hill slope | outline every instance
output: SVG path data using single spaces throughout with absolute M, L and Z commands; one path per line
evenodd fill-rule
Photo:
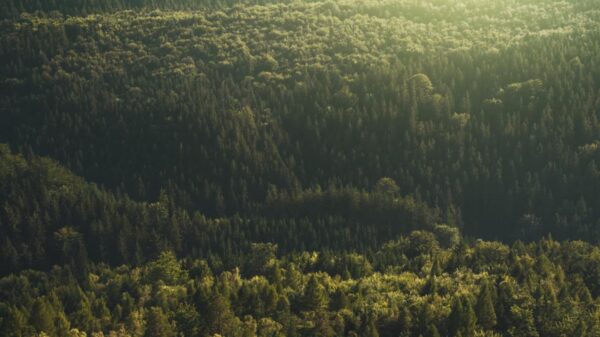
M 11 153 L 5 144 L 0 149 L 0 233 L 2 240 L 0 247 L 1 275 L 29 268 L 46 270 L 55 265 L 68 265 L 82 275 L 86 275 L 88 263 L 97 263 L 138 265 L 165 250 L 170 250 L 187 257 L 209 257 L 212 265 L 218 269 L 237 265 L 253 242 L 271 242 L 279 245 L 283 252 L 310 250 L 355 251 L 367 252 L 375 249 L 384 242 L 414 229 L 432 229 L 438 219 L 435 211 L 409 197 L 392 199 L 389 195 L 346 190 L 306 191 L 293 198 L 283 196 L 271 198 L 268 206 L 252 216 L 209 219 L 197 212 L 192 214 L 178 207 L 163 193 L 157 202 L 147 203 L 133 201 L 124 196 L 116 196 L 75 176 L 52 160 L 33 156 L 27 159 Z
M 381 177 L 391 177 L 398 183 L 402 195 L 410 194 L 440 210 L 444 222 L 463 225 L 466 234 L 500 239 L 533 238 L 550 231 L 558 238 L 583 238 L 597 240 L 600 201 L 596 196 L 600 174 L 598 170 L 599 115 L 598 14 L 592 2 L 486 1 L 457 2 L 369 1 L 359 3 L 340 1 L 227 7 L 183 12 L 139 10 L 87 16 L 27 15 L 1 23 L 2 93 L 0 97 L 0 140 L 24 151 L 53 157 L 84 178 L 139 200 L 156 200 L 163 189 L 178 206 L 213 216 L 254 213 L 274 190 L 293 195 L 305 189 L 333 186 L 370 190 Z

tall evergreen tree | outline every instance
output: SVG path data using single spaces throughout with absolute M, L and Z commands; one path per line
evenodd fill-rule
M 302 301 L 304 310 L 313 311 L 322 309 L 327 307 L 329 300 L 327 293 L 323 286 L 322 286 L 314 275 L 311 276 L 305 287 Z
M 492 296 L 492 292 L 491 287 L 488 281 L 484 281 L 482 285 L 477 299 L 476 309 L 477 317 L 477 323 L 485 329 L 489 330 L 495 327 L 497 323 L 497 320 Z
M 153 307 L 148 310 L 146 316 L 146 329 L 143 337 L 176 337 L 176 331 L 173 325 L 165 314 L 160 307 Z

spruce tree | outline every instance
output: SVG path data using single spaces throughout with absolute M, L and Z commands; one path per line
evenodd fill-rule
M 11 306 L 4 312 L 0 312 L 2 315 L 6 315 L 0 321 L 0 335 L 8 337 L 26 337 L 27 320 L 23 312 L 16 307 Z
M 452 310 L 449 317 L 448 322 L 448 330 L 451 336 L 455 336 L 461 331 L 462 325 L 462 318 L 464 310 L 462 302 L 458 297 L 455 297 L 453 303 Z
M 303 298 L 303 304 L 304 310 L 309 311 L 315 311 L 326 307 L 328 303 L 328 296 L 323 286 L 319 283 L 314 275 L 312 275 L 309 280 L 305 288 Z
M 456 298 L 449 318 L 449 332 L 455 336 L 459 333 L 464 337 L 473 337 L 475 332 L 476 326 L 476 316 L 472 306 L 470 302 L 467 298 Z
M 346 295 L 342 289 L 339 288 L 333 293 L 330 305 L 331 309 L 331 310 L 338 311 L 347 307 L 348 305 L 348 299 Z
M 441 337 L 439 332 L 435 324 L 431 323 L 430 323 L 427 329 L 427 336 L 432 337 Z
M 54 310 L 45 298 L 38 298 L 34 303 L 31 311 L 30 320 L 30 324 L 34 327 L 37 332 L 44 332 L 51 336 L 56 334 L 56 328 L 54 323 L 56 316 Z
M 497 320 L 492 297 L 492 293 L 490 287 L 489 282 L 485 281 L 480 290 L 477 300 L 476 310 L 477 314 L 477 320 L 480 325 L 485 329 L 490 330 L 497 324 Z
M 575 337 L 586 337 L 588 336 L 587 331 L 587 326 L 584 320 L 581 320 L 578 325 L 575 331 L 574 336 Z
M 412 315 L 409 309 L 405 306 L 403 306 L 400 310 L 400 311 L 398 319 L 398 323 L 400 327 L 401 333 L 406 336 L 410 335 L 413 323 L 412 322 L 413 320 Z
M 360 337 L 379 337 L 379 333 L 377 328 L 376 323 L 374 316 L 370 313 L 363 321 L 362 327 L 361 330 Z
M 462 328 L 463 337 L 473 337 L 475 333 L 477 320 L 473 307 L 468 299 L 464 297 L 464 302 L 463 306 L 464 310 Z
M 323 310 L 319 310 L 321 311 L 316 312 L 314 326 L 312 335 L 316 337 L 332 337 L 336 334 L 331 324 L 327 312 Z
M 146 330 L 143 337 L 176 337 L 176 332 L 173 326 L 169 321 L 165 313 L 158 307 L 153 307 L 147 312 L 146 317 Z

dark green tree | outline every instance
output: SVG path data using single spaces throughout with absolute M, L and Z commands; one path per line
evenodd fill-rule
M 56 317 L 56 313 L 52 307 L 45 298 L 39 298 L 34 301 L 29 320 L 30 323 L 34 328 L 37 332 L 44 332 L 51 336 L 56 335 L 57 331 L 55 324 Z
M 146 329 L 143 337 L 176 337 L 176 330 L 173 323 L 170 322 L 167 316 L 160 307 L 151 307 L 146 314 Z
M 314 275 L 311 275 L 306 285 L 304 290 L 302 299 L 303 309 L 307 311 L 314 311 L 326 308 L 328 304 L 329 300 L 328 295 L 324 287 L 322 286 Z
M 476 307 L 477 319 L 478 324 L 485 329 L 490 330 L 496 326 L 497 322 L 491 287 L 488 281 L 484 281 L 480 289 L 479 296 L 478 294 Z
M 12 306 L 7 308 L 5 312 L 2 312 L 3 317 L 0 321 L 0 335 L 8 337 L 23 337 L 27 336 L 28 328 L 27 319 L 24 313 L 16 307 Z
M 464 337 L 473 337 L 476 329 L 476 316 L 472 306 L 468 298 L 462 297 L 455 297 L 451 313 L 449 318 L 448 327 L 450 334 L 455 336 L 459 334 Z

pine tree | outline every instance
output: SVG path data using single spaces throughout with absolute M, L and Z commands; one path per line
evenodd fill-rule
M 215 292 L 210 296 L 206 310 L 206 311 L 201 314 L 205 321 L 205 325 L 208 329 L 209 334 L 215 334 L 228 335 L 238 328 L 238 320 L 231 308 L 229 300 L 217 292 Z
M 406 336 L 410 335 L 410 332 L 412 328 L 412 322 L 413 320 L 412 315 L 409 309 L 405 306 L 403 306 L 400 310 L 398 321 L 402 334 Z
M 588 336 L 587 331 L 587 326 L 584 320 L 581 320 L 578 325 L 573 336 L 576 337 L 586 337 Z
M 452 335 L 456 335 L 460 333 L 464 337 L 473 337 L 475 332 L 476 326 L 476 316 L 472 306 L 470 302 L 467 298 L 455 298 L 453 307 L 449 319 L 449 331 Z
M 263 304 L 264 302 L 264 307 L 266 311 L 268 314 L 272 314 L 276 309 L 278 301 L 278 295 L 277 291 L 274 286 L 270 285 L 269 285 L 263 289 L 263 293 L 261 295 Z
M 339 288 L 333 293 L 330 305 L 331 309 L 331 310 L 338 311 L 340 310 L 348 307 L 348 299 L 346 295 L 342 289 Z
M 529 337 L 539 337 L 539 333 L 536 329 L 533 314 L 530 308 L 521 308 L 517 306 L 513 306 L 511 309 L 511 313 L 513 325 L 507 329 L 510 335 L 516 336 Z
M 435 254 L 432 258 L 432 266 L 430 271 L 430 275 L 433 276 L 437 276 L 441 275 L 442 269 L 440 265 L 439 257 L 436 255 Z
M 61 309 L 56 315 L 55 322 L 56 332 L 57 336 L 63 336 L 67 335 L 70 330 L 70 323 L 64 312 Z
M 323 286 L 319 283 L 314 275 L 312 275 L 309 280 L 305 288 L 303 298 L 303 304 L 304 310 L 309 311 L 316 311 L 323 308 L 327 307 L 328 303 L 328 296 Z
M 478 296 L 476 309 L 477 315 L 477 320 L 479 324 L 485 329 L 490 330 L 497 324 L 497 320 L 489 282 L 485 281 L 481 288 Z
M 81 329 L 85 331 L 89 331 L 96 330 L 95 324 L 95 318 L 91 310 L 91 306 L 87 297 L 83 291 L 79 290 L 80 301 L 78 306 L 78 310 L 72 314 L 72 321 L 74 325 Z
M 433 295 L 437 294 L 438 290 L 438 287 L 436 277 L 436 263 L 434 263 L 430 271 L 430 273 L 423 289 L 423 294 L 429 294 Z M 439 268 L 439 263 L 438 266 Z
M 560 321 L 563 316 L 563 311 L 556 295 L 556 292 L 553 284 L 549 282 L 543 282 L 536 290 L 535 297 L 537 297 L 536 306 L 534 309 L 534 314 L 536 326 L 541 335 L 553 334 L 556 329 L 555 326 L 555 322 Z M 564 299 L 565 302 L 571 300 L 569 295 L 569 299 Z
M 319 337 L 334 337 L 335 332 L 330 322 L 329 317 L 326 311 L 321 310 L 315 313 L 315 323 L 312 336 Z
M 45 298 L 38 298 L 34 303 L 32 309 L 31 308 L 30 324 L 35 328 L 37 332 L 44 332 L 51 336 L 56 334 L 56 328 L 54 323 L 56 316 L 53 309 L 50 305 Z
M 181 264 L 177 259 L 174 253 L 170 251 L 163 251 L 157 260 L 150 263 L 148 269 L 148 275 L 149 281 L 154 282 L 161 281 L 169 285 L 177 284 L 179 282 L 187 278 L 187 272 L 182 268 Z
M 448 322 L 448 330 L 451 336 L 456 336 L 462 329 L 462 317 L 464 310 L 462 302 L 457 296 L 453 302 L 452 310 L 449 317 Z
M 199 315 L 194 306 L 186 303 L 179 305 L 175 313 L 175 317 L 176 325 L 178 332 L 186 336 L 197 336 L 199 332 L 200 320 Z
M 0 275 L 6 275 L 12 272 L 18 271 L 19 267 L 19 255 L 17 251 L 13 245 L 9 237 L 5 237 L 1 246 L 0 247 Z
M 376 324 L 374 316 L 370 313 L 363 321 L 363 322 L 361 330 L 360 337 L 379 337 L 379 333 Z
M 169 321 L 165 313 L 158 307 L 153 307 L 146 313 L 146 330 L 143 337 L 176 337 L 176 332 L 173 326 Z
M 431 323 L 430 323 L 427 329 L 427 336 L 430 337 L 441 337 L 439 332 L 435 324 Z
M 473 337 L 475 333 L 476 327 L 476 316 L 472 306 L 469 300 L 466 298 L 463 300 L 465 301 L 464 308 L 465 309 L 463 317 L 463 329 L 462 331 L 463 337 Z
M 13 306 L 8 308 L 6 313 L 2 313 L 3 315 L 6 314 L 7 315 L 0 320 L 0 335 L 8 337 L 25 337 L 27 326 L 27 320 L 23 312 L 17 308 Z
M 511 308 L 515 303 L 515 297 L 514 280 L 509 277 L 505 277 L 505 279 L 499 284 L 498 289 L 498 294 L 496 310 L 497 320 L 498 329 L 502 330 L 506 330 L 512 325 L 511 318 Z
M 278 292 L 280 292 L 282 288 L 282 281 L 283 277 L 282 273 L 281 268 L 278 261 L 276 259 L 275 262 L 270 265 L 268 271 L 268 278 L 271 283 L 277 287 Z

